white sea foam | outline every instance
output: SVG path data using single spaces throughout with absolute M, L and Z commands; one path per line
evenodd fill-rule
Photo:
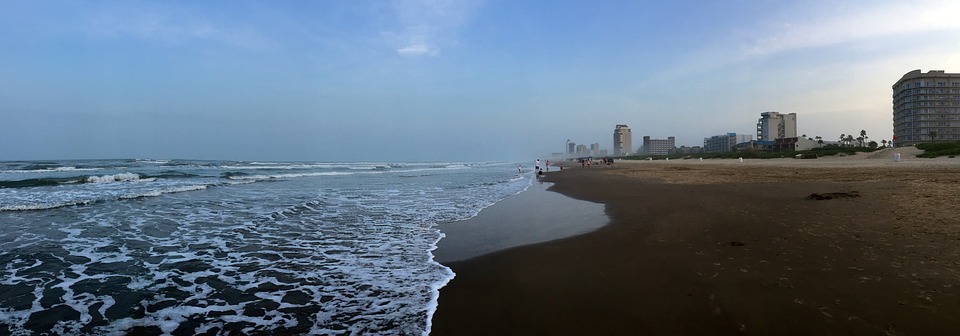
M 288 163 L 276 163 L 252 162 L 247 165 L 228 165 L 220 166 L 221 169 L 232 170 L 299 170 L 320 169 L 335 170 L 333 169 L 346 170 L 361 170 L 388 169 L 394 167 L 389 164 L 373 163 L 298 163 L 294 164 Z
M 285 179 L 305 177 L 328 176 L 351 175 L 354 173 L 346 172 L 314 172 L 310 173 L 297 173 L 283 174 L 261 175 L 242 175 L 230 176 L 229 179 L 238 180 L 260 180 L 281 179 Z
M 87 200 L 80 200 L 78 201 L 71 201 L 55 203 L 42 203 L 20 204 L 4 205 L 0 205 L 0 211 L 25 211 L 44 210 L 57 208 L 70 206 L 83 205 L 87 205 L 92 203 L 95 201 Z
M 441 289 L 447 285 L 450 281 L 454 279 L 456 275 L 453 270 L 437 262 L 434 258 L 433 251 L 437 250 L 437 243 L 446 236 L 437 228 L 437 238 L 432 244 L 429 252 L 430 258 L 430 262 L 443 268 L 445 274 L 441 280 L 430 285 L 430 301 L 427 307 L 427 312 L 426 327 L 422 334 L 424 336 L 428 336 L 432 329 L 432 319 L 438 307 L 438 302 Z
M 162 160 L 144 159 L 138 159 L 135 161 L 139 163 L 156 164 L 167 164 L 171 161 L 167 160 Z
M 55 198 L 72 197 L 96 200 L 96 205 L 50 212 L 0 212 L 0 221 L 10 224 L 9 233 L 0 232 L 0 242 L 10 242 L 20 254 L 0 263 L 0 281 L 37 284 L 34 308 L 13 310 L 0 304 L 0 318 L 15 334 L 43 333 L 25 324 L 31 313 L 45 310 L 39 303 L 57 299 L 75 312 L 65 313 L 54 332 L 74 334 L 91 327 L 94 334 L 119 335 L 129 333 L 133 327 L 152 327 L 162 333 L 236 333 L 359 334 L 382 335 L 430 333 L 440 289 L 455 276 L 451 270 L 433 260 L 432 253 L 441 236 L 436 223 L 465 219 L 495 202 L 530 185 L 530 176 L 515 177 L 515 165 L 504 169 L 455 164 L 397 164 L 388 169 L 352 169 L 333 172 L 325 168 L 312 171 L 280 171 L 229 179 L 221 178 L 223 171 L 218 164 L 178 169 L 196 176 L 139 183 L 81 183 L 75 185 L 16 190 Z M 431 171 L 431 178 L 403 179 L 410 171 Z M 153 197 L 149 202 L 125 201 L 128 196 Z M 264 179 L 276 181 L 255 186 L 246 185 Z M 143 171 L 143 175 L 155 175 L 161 168 Z M 43 197 L 23 198 L 37 204 Z M 57 298 L 42 298 L 58 291 Z M 356 167 L 377 166 L 364 163 Z
M 210 185 L 186 185 L 184 186 L 170 187 L 152 190 L 131 194 L 119 196 L 120 199 L 132 199 L 146 197 L 156 197 L 165 194 L 194 191 L 207 189 Z
M 35 174 L 40 173 L 63 172 L 86 171 L 94 171 L 103 170 L 103 168 L 79 168 L 71 166 L 65 167 L 60 167 L 41 169 L 15 170 L 0 170 L 0 174 Z
M 140 181 L 140 177 L 138 174 L 130 173 L 122 173 L 118 174 L 99 176 L 92 176 L 88 177 L 87 182 L 92 183 L 101 183 L 124 182 L 133 182 Z

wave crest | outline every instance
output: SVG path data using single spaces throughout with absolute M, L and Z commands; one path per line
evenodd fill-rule
M 89 183 L 101 183 L 124 182 L 133 182 L 140 181 L 140 175 L 132 173 L 120 173 L 120 174 L 97 176 L 92 176 L 88 177 L 86 181 Z

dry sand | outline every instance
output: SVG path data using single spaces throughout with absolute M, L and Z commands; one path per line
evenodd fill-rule
M 549 173 L 545 180 L 557 183 L 550 189 L 571 197 L 605 204 L 610 224 L 590 233 L 534 245 L 524 246 L 448 264 L 458 275 L 442 290 L 432 329 L 436 335 L 516 335 L 673 334 L 930 335 L 956 334 L 960 328 L 960 227 L 960 159 L 918 159 L 905 149 L 891 149 L 878 153 L 807 160 L 686 160 L 629 162 Z M 840 197 L 819 200 L 809 199 L 812 194 Z M 901 162 L 893 162 L 893 151 L 901 151 Z

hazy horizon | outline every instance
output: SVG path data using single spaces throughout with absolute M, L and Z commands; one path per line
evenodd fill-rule
M 635 151 L 645 134 L 658 139 L 675 136 L 678 146 L 701 146 L 704 137 L 731 132 L 754 134 L 760 112 L 797 113 L 798 133 L 830 140 L 865 129 L 872 141 L 889 140 L 892 133 L 891 85 L 912 69 L 960 72 L 959 3 L 950 1 L 794 1 L 548 2 L 422 0 L 366 2 L 325 1 L 284 3 L 238 2 L 7 2 L 0 18 L 0 160 L 112 159 L 117 158 L 317 161 L 488 161 L 525 160 L 563 151 L 567 138 L 579 144 L 597 143 L 611 153 L 614 125 L 630 125 Z

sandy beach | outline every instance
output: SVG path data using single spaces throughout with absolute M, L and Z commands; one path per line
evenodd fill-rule
M 638 335 L 740 335 L 954 335 L 960 328 L 960 219 L 960 158 L 917 159 L 913 147 L 852 156 L 813 159 L 723 160 L 620 161 L 613 165 L 571 169 L 547 174 L 543 181 L 555 183 L 549 190 L 577 199 L 604 204 L 609 223 L 585 234 L 501 250 L 464 260 L 444 262 L 458 274 L 441 292 L 438 310 L 433 320 L 433 335 Z M 537 225 L 576 225 L 555 217 Z M 900 163 L 892 160 L 895 152 L 902 153 Z M 450 239 L 457 233 L 444 229 Z

